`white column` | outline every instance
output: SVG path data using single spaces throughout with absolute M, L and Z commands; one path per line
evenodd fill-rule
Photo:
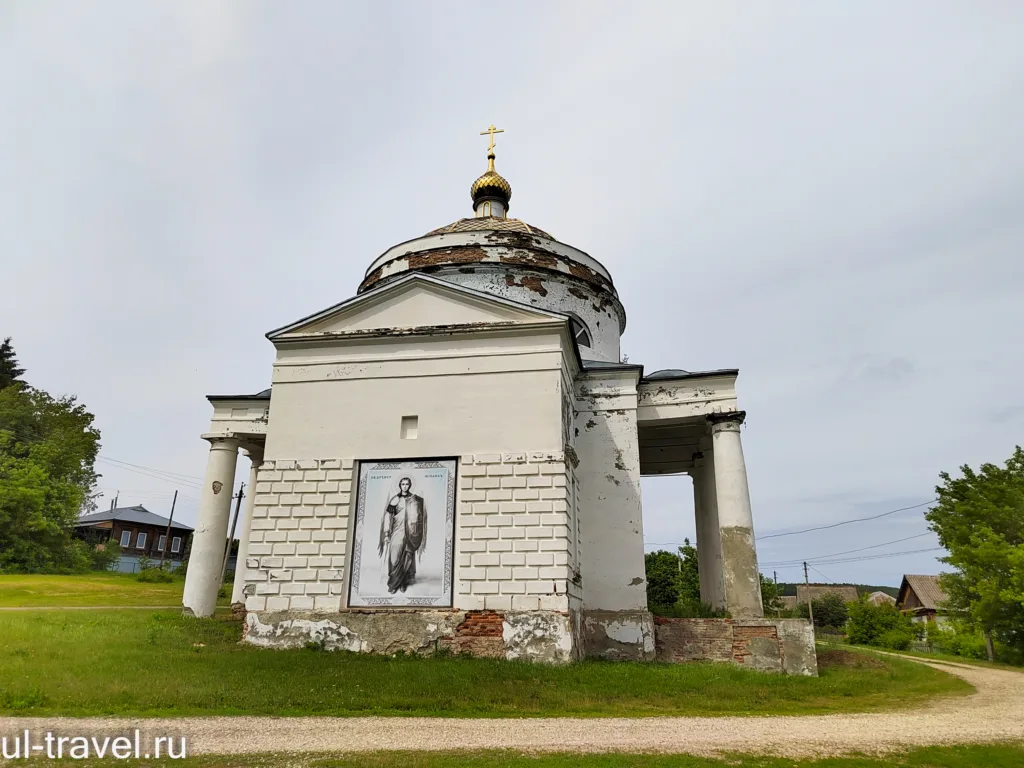
M 714 471 L 721 543 L 726 606 L 733 618 L 763 618 L 751 507 L 745 465 L 740 437 L 740 427 L 746 414 L 741 411 L 710 416 L 712 434 Z
M 700 592 L 700 600 L 704 603 L 711 603 L 711 590 L 710 585 L 711 567 L 708 562 L 708 557 L 710 550 L 708 543 L 709 536 L 706 526 L 706 517 L 703 511 L 702 494 L 703 466 L 697 465 L 690 473 L 693 484 L 695 531 L 696 535 L 695 545 L 697 550 L 698 568 Z
M 707 552 L 706 559 L 708 594 L 708 602 L 715 608 L 721 610 L 726 608 L 721 541 L 715 479 L 715 470 L 714 455 L 711 440 L 708 438 L 701 443 L 702 461 L 703 466 L 699 478 L 701 485 L 701 514 L 703 518 L 702 529 L 705 533 L 704 540 L 704 548 Z
M 214 614 L 221 577 L 239 443 L 236 439 L 229 437 L 207 437 L 211 444 L 209 458 L 203 486 L 197 526 L 193 538 L 184 588 L 183 602 L 185 613 L 200 617 L 208 617 Z
M 241 529 L 238 534 L 239 541 L 231 600 L 232 605 L 245 602 L 245 596 L 243 592 L 245 584 L 245 566 L 249 545 L 249 540 L 256 494 L 257 472 L 262 461 L 263 453 L 262 448 L 253 447 L 245 450 L 250 459 L 251 464 L 247 488 L 248 492 L 241 522 Z

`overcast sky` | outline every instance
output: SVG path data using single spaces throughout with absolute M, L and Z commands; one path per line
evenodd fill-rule
M 193 523 L 207 456 L 208 393 L 254 392 L 269 385 L 273 350 L 263 333 L 351 296 L 370 262 L 390 246 L 472 213 L 467 188 L 484 167 L 486 125 L 499 125 L 498 168 L 515 187 L 510 213 L 595 256 L 610 269 L 629 318 L 622 351 L 648 370 L 738 368 L 749 479 L 758 536 L 838 522 L 929 501 L 941 470 L 1004 460 L 1024 437 L 1024 43 L 1024 4 L 1018 2 L 570 3 L 115 2 L 65 3 L 20 1 L 0 4 L 0 337 L 10 335 L 32 385 L 81 397 L 102 430 L 102 508 L 119 489 L 121 501 L 166 514 L 175 486 L 184 494 L 178 515 Z M 926 532 L 921 507 L 869 522 L 759 542 L 762 565 L 845 552 Z M 644 480 L 645 539 L 653 545 L 693 536 L 691 484 L 685 477 Z M 897 585 L 902 573 L 937 573 L 936 552 L 821 566 L 810 577 Z M 934 548 L 932 534 L 845 557 Z M 109 458 L 184 476 L 179 484 L 111 466 Z M 781 581 L 803 577 L 797 566 L 776 567 Z

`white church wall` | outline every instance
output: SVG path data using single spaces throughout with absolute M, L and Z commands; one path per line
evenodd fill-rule
M 282 348 L 275 369 L 265 460 L 258 474 L 249 557 L 245 563 L 248 611 L 337 611 L 345 608 L 357 478 L 354 472 L 359 460 L 452 456 L 459 457 L 453 607 L 460 610 L 569 611 L 569 587 L 575 565 L 562 429 L 563 371 L 562 336 L 551 330 L 527 333 L 512 344 L 505 335 L 491 340 L 475 337 L 408 338 Z M 417 416 L 416 439 L 402 439 L 401 422 L 408 416 Z
M 587 373 L 576 386 L 575 450 L 579 458 L 579 500 L 581 564 L 585 610 L 646 610 L 646 600 L 638 441 L 636 418 L 638 373 L 634 371 Z
M 581 641 L 585 655 L 613 659 L 652 659 L 655 650 L 653 618 L 647 609 L 637 423 L 636 419 L 638 371 L 590 371 L 576 383 L 575 450 L 578 457 L 578 502 L 580 569 L 582 584 L 582 612 Z

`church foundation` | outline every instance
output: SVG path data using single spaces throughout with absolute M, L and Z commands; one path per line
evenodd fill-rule
M 649 611 L 586 611 L 583 616 L 582 652 L 585 657 L 612 660 L 645 661 L 653 660 L 655 656 L 655 628 L 653 616 Z
M 443 610 L 427 611 L 371 611 L 350 610 L 331 614 L 302 611 L 247 613 L 243 640 L 252 645 L 276 649 L 299 648 L 311 643 L 318 644 L 325 649 L 389 655 L 400 653 L 423 655 L 438 653 L 465 653 L 477 657 L 565 664 L 578 658 L 580 647 L 575 619 L 568 613 L 548 611 L 511 612 Z

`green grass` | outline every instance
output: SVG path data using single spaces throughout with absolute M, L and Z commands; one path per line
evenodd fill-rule
M 937 652 L 930 653 L 926 652 L 906 651 L 894 652 L 907 657 L 940 662 L 945 661 L 954 663 L 958 663 L 995 669 L 1001 669 L 1020 672 L 1023 671 L 1021 666 L 1014 665 L 998 662 L 960 657 L 955 655 Z
M 526 754 L 510 751 L 466 752 L 388 752 L 342 755 L 292 754 L 280 755 L 202 756 L 176 760 L 143 760 L 131 763 L 138 766 L 194 768 L 346 768 L 462 768 L 469 765 L 480 768 L 876 768 L 883 766 L 894 768 L 1017 768 L 1024 764 L 1024 744 L 999 744 L 924 748 L 880 757 L 850 756 L 816 759 L 801 759 L 740 755 L 717 759 L 685 755 L 625 754 L 618 753 L 602 754 Z M 100 760 L 80 761 L 35 759 L 18 763 L 35 766 L 69 763 L 87 768 L 111 764 Z
M 482 659 L 391 657 L 310 650 L 274 651 L 239 644 L 240 623 L 225 619 L 193 620 L 171 611 L 96 611 L 0 611 L 0 714 L 35 716 L 60 715 L 119 715 L 148 716 L 234 714 L 290 715 L 541 716 L 600 716 L 796 714 L 883 710 L 920 704 L 937 695 L 969 693 L 974 689 L 957 678 L 910 661 L 834 651 L 837 666 L 824 666 L 820 679 L 752 672 L 730 665 L 697 664 L 681 665 L 593 662 L 555 666 Z
M 0 607 L 76 607 L 99 606 L 180 606 L 184 581 L 180 580 L 164 584 L 141 583 L 131 574 L 107 573 L 90 573 L 71 575 L 0 575 Z
M 984 660 L 972 659 L 939 652 L 896 651 L 868 646 L 860 646 L 836 643 L 824 643 L 818 642 L 819 653 L 824 649 L 838 649 L 869 653 L 882 657 L 886 654 L 890 654 L 928 661 L 957 663 L 993 669 L 999 669 L 1020 672 L 1024 672 L 1022 666 Z

